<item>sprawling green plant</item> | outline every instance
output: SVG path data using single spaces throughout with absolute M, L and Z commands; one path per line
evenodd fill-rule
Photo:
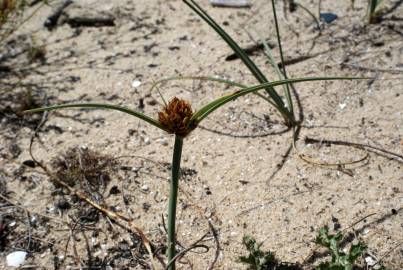
M 246 265 L 248 270 L 261 270 L 272 269 L 278 264 L 273 253 L 269 251 L 265 252 L 260 249 L 262 244 L 257 243 L 255 239 L 251 236 L 245 235 L 242 242 L 245 246 L 249 253 L 249 256 L 240 256 L 239 259 L 240 262 Z
M 159 112 L 157 120 L 129 108 L 115 105 L 94 103 L 62 104 L 25 111 L 30 113 L 55 110 L 59 109 L 78 108 L 110 109 L 126 113 L 130 115 L 138 118 L 168 133 L 175 135 L 175 140 L 173 152 L 169 201 L 168 204 L 168 236 L 167 251 L 169 270 L 175 270 L 175 229 L 176 211 L 179 181 L 179 175 L 183 141 L 200 123 L 204 119 L 213 112 L 227 103 L 239 97 L 262 90 L 289 83 L 295 83 L 308 81 L 331 80 L 337 80 L 354 79 L 345 77 L 311 77 L 309 78 L 301 78 L 280 80 L 251 87 L 246 87 L 238 84 L 240 90 L 223 96 L 213 101 L 194 112 L 188 102 L 175 97 Z
M 316 243 L 328 249 L 330 253 L 332 258 L 330 262 L 329 261 L 321 263 L 315 270 L 352 270 L 355 262 L 357 258 L 361 256 L 366 249 L 366 245 L 360 242 L 360 243 L 351 245 L 349 251 L 345 253 L 340 249 L 339 245 L 343 238 L 341 231 L 335 234 L 330 234 L 327 226 L 320 229 L 316 239 Z

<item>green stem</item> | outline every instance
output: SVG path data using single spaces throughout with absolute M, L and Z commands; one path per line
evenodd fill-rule
M 175 225 L 176 213 L 177 199 L 179 183 L 179 177 L 180 165 L 182 150 L 183 142 L 183 138 L 175 134 L 175 140 L 173 156 L 172 165 L 172 175 L 170 191 L 169 199 L 168 214 L 168 242 L 167 247 L 168 263 L 170 263 L 175 256 L 175 242 L 176 244 L 175 235 Z M 175 270 L 175 262 L 172 262 L 169 266 L 168 270 Z
M 372 15 L 375 11 L 378 4 L 378 0 L 370 0 L 370 15 Z
M 281 39 L 276 11 L 274 0 L 272 0 L 273 16 L 274 16 L 275 26 L 277 38 L 279 49 L 282 66 L 283 71 L 284 79 L 288 79 L 287 75 L 286 70 L 283 52 L 282 47 Z M 287 120 L 290 122 L 291 126 L 295 126 L 295 120 L 294 116 L 293 105 L 289 87 L 289 84 L 286 84 L 285 94 L 287 102 L 288 107 L 289 117 Z
M 378 0 L 369 0 L 369 13 L 368 15 L 369 23 L 375 22 L 376 13 L 375 14 L 378 4 L 379 6 L 380 1 Z

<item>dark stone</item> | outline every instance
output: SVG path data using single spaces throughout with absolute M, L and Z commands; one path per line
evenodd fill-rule
M 109 194 L 112 195 L 120 194 L 121 192 L 117 186 L 116 185 L 114 186 L 110 189 Z
M 337 218 L 332 216 L 332 221 L 334 226 L 334 230 L 336 231 L 340 229 L 341 228 L 341 224 L 340 224 L 338 219 Z
M 151 207 L 151 204 L 147 203 L 143 203 L 143 208 L 146 213 Z
M 66 210 L 71 208 L 71 206 L 69 202 L 65 199 L 62 199 L 58 201 L 55 206 L 59 209 L 62 210 Z
M 320 15 L 320 19 L 326 22 L 326 23 L 330 23 L 337 19 L 339 17 L 336 14 L 332 13 L 321 13 Z
M 23 163 L 23 165 L 33 168 L 35 168 L 36 164 L 33 160 L 25 160 Z

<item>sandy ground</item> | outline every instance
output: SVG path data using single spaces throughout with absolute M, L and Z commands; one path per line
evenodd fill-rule
M 220 255 L 213 269 L 246 269 L 236 260 L 247 253 L 241 241 L 245 234 L 252 235 L 263 244 L 261 249 L 274 251 L 281 261 L 302 263 L 308 269 L 319 262 L 307 260 L 317 250 L 314 241 L 318 228 L 327 225 L 332 229 L 344 229 L 352 242 L 363 241 L 369 246 L 364 256 L 378 260 L 391 269 L 402 269 L 403 247 L 403 122 L 402 59 L 403 11 L 400 1 L 386 1 L 385 10 L 395 7 L 379 24 L 365 25 L 365 1 L 357 1 L 353 10 L 349 0 L 322 2 L 322 11 L 337 13 L 338 19 L 324 26 L 321 35 L 309 15 L 300 9 L 284 16 L 281 2 L 277 4 L 286 59 L 309 58 L 287 66 L 289 77 L 344 75 L 376 77 L 370 80 L 297 83 L 295 89 L 301 105 L 295 109 L 304 120 L 297 145 L 298 151 L 320 162 L 343 163 L 367 157 L 364 161 L 354 165 L 329 168 L 310 164 L 298 157 L 296 150 L 291 148 L 292 134 L 282 123 L 282 119 L 266 101 L 254 95 L 239 98 L 214 113 L 185 139 L 183 153 L 183 173 L 180 186 L 177 235 L 181 246 L 186 247 L 207 233 L 204 243 L 209 249 L 207 253 L 189 253 L 178 267 L 182 269 L 208 269 L 217 251 Z M 12 68 L 2 74 L 0 149 L 0 193 L 9 200 L 0 199 L 0 213 L 2 228 L 0 269 L 6 269 L 5 256 L 16 249 L 30 252 L 25 264 L 36 269 L 147 269 L 149 258 L 138 236 L 119 226 L 61 188 L 55 187 L 39 167 L 31 168 L 22 164 L 30 159 L 29 144 L 42 115 L 18 117 L 5 109 L 19 107 L 16 93 L 30 91 L 38 103 L 54 104 L 68 102 L 87 101 L 126 105 L 155 117 L 163 105 L 158 93 L 149 91 L 152 81 L 175 75 L 216 76 L 251 85 L 257 82 L 240 60 L 226 61 L 232 50 L 180 0 L 163 0 L 108 1 L 83 0 L 66 8 L 67 17 L 83 13 L 115 17 L 115 26 L 89 27 L 72 27 L 62 18 L 51 32 L 42 26 L 57 4 L 46 6 L 3 45 L 5 52 L 34 47 L 45 53 L 43 57 L 29 58 L 26 51 L 0 64 Z M 166 236 L 162 216 L 166 219 L 170 164 L 174 137 L 123 113 L 101 110 L 64 110 L 50 113 L 41 127 L 33 147 L 33 155 L 50 168 L 54 158 L 62 158 L 69 148 L 93 150 L 110 157 L 121 157 L 107 170 L 111 176 L 89 195 L 93 200 L 133 218 L 162 255 Z M 275 30 L 269 1 L 253 1 L 253 6 L 247 9 L 213 8 L 204 0 L 198 2 L 243 46 L 253 45 L 258 33 L 276 45 Z M 161 92 L 166 99 L 178 96 L 188 100 L 197 108 L 234 89 L 213 82 L 177 81 L 160 86 Z M 251 57 L 271 80 L 277 78 L 262 50 Z M 310 9 L 317 11 L 317 1 L 299 1 Z M 219 245 L 215 241 L 208 221 L 214 227 Z M 131 85 L 136 79 L 142 83 L 136 88 Z M 279 60 L 277 46 L 273 52 Z

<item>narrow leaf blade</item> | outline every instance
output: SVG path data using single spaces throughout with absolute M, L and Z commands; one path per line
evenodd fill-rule
M 136 117 L 154 126 L 163 130 L 165 130 L 163 126 L 157 121 L 139 112 L 120 106 L 108 104 L 92 103 L 75 103 L 73 104 L 65 104 L 57 105 L 46 107 L 38 108 L 25 111 L 23 112 L 26 113 L 32 113 L 39 112 L 56 110 L 60 109 L 79 108 L 83 108 L 104 109 L 109 109 L 123 112 Z

